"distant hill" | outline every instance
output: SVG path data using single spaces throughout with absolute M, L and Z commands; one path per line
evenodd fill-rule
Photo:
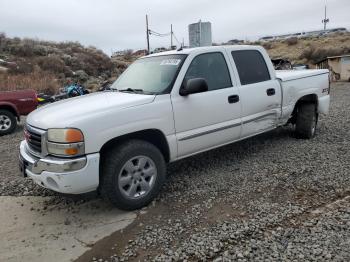
M 95 47 L 86 47 L 77 42 L 59 42 L 43 41 L 32 39 L 14 37 L 14 38 L 7 37 L 4 33 L 0 33 L 0 91 L 5 90 L 25 89 L 30 88 L 42 92 L 54 94 L 69 80 L 78 81 L 90 90 L 94 91 L 107 81 L 112 82 L 126 69 L 131 62 L 144 53 L 144 49 L 136 52 L 128 50 L 119 53 L 111 58 Z M 250 42 L 238 41 L 230 44 L 252 44 L 264 46 L 272 58 L 284 58 L 289 60 L 293 63 L 300 63 L 312 65 L 316 62 L 328 56 L 332 56 L 346 54 L 350 54 L 350 33 L 337 33 L 335 34 L 317 37 L 299 38 L 294 37 L 283 40 L 261 41 Z
M 66 80 L 78 81 L 85 85 L 91 89 L 96 89 L 100 84 L 109 79 L 114 79 L 128 66 L 124 62 L 120 63 L 115 60 L 112 61 L 110 57 L 105 54 L 100 50 L 92 46 L 86 47 L 77 42 L 63 42 L 59 43 L 55 42 L 30 39 L 12 38 L 7 37 L 4 33 L 0 33 L 0 90 L 7 90 L 31 88 L 48 93 L 54 93 L 68 81 Z
M 289 60 L 293 63 L 299 63 L 308 64 L 312 67 L 316 62 L 321 60 L 329 56 L 335 56 L 345 54 L 350 54 L 350 33 L 338 33 L 330 35 L 315 37 L 302 38 L 298 38 L 294 37 L 284 40 L 275 40 L 263 42 L 259 41 L 252 43 L 255 44 L 263 45 L 266 49 L 271 57 L 272 58 L 285 58 Z

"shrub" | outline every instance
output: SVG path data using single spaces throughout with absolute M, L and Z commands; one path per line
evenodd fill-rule
M 48 48 L 45 46 L 38 44 L 36 45 L 34 45 L 33 50 L 33 54 L 36 55 L 40 56 L 44 56 L 48 55 Z
M 15 62 L 13 62 L 9 65 L 8 63 L 7 66 L 9 69 L 9 73 L 12 74 L 28 74 L 33 72 L 35 67 L 35 65 L 29 61 L 27 61 L 24 59 L 20 59 Z
M 133 50 L 131 49 L 127 49 L 126 51 L 125 49 L 124 57 L 123 55 L 124 60 L 130 61 L 132 58 Z
M 272 43 L 270 42 L 266 42 L 262 44 L 263 47 L 268 50 L 272 48 Z
M 287 39 L 286 38 L 285 43 L 287 43 L 288 46 L 295 45 L 298 43 L 298 38 L 296 37 L 292 37 Z
M 314 46 L 310 46 L 303 51 L 299 58 L 301 59 L 305 59 L 313 63 L 315 63 L 326 58 L 330 56 L 336 56 L 348 53 L 350 52 L 350 48 L 345 47 L 341 48 L 331 48 L 327 49 L 323 48 L 315 48 Z
M 57 56 L 47 56 L 43 57 L 39 57 L 37 60 L 37 62 L 41 69 L 46 71 L 50 71 L 56 73 L 60 73 L 65 72 L 65 63 Z

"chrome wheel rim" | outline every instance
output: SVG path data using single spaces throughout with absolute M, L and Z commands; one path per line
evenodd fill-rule
M 0 115 L 0 129 L 1 131 L 5 131 L 9 129 L 11 126 L 11 120 L 8 116 L 4 115 Z
M 155 183 L 156 178 L 157 174 L 157 169 L 155 164 L 153 160 L 146 156 L 137 156 L 130 159 L 124 164 L 119 173 L 118 178 L 118 186 L 121 193 L 128 199 L 137 199 L 146 196 L 152 189 Z

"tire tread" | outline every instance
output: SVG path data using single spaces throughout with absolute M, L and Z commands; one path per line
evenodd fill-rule
M 306 139 L 311 139 L 314 135 L 311 130 L 312 128 L 312 120 L 315 115 L 316 119 L 317 122 L 316 105 L 313 103 L 304 103 L 299 106 L 297 116 L 296 122 L 296 126 L 295 130 L 298 137 Z
M 133 210 L 138 209 L 147 205 L 153 200 L 160 190 L 165 180 L 166 170 L 165 162 L 163 156 L 157 147 L 145 141 L 136 139 L 127 141 L 117 146 L 112 148 L 104 154 L 104 158 L 102 160 L 100 191 L 103 198 L 113 203 L 117 207 L 123 210 Z M 150 193 L 143 199 L 131 202 L 132 201 L 126 199 L 116 190 L 117 186 L 117 177 L 120 169 L 126 158 L 134 152 L 140 152 L 140 150 L 146 152 L 146 151 L 153 155 L 152 159 L 157 166 L 157 178 L 154 187 Z

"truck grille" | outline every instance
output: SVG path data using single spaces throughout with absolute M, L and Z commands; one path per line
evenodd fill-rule
M 41 141 L 41 133 L 40 133 L 29 126 L 27 125 L 24 131 L 26 140 L 30 149 L 31 150 L 37 153 L 41 154 L 42 150 Z

